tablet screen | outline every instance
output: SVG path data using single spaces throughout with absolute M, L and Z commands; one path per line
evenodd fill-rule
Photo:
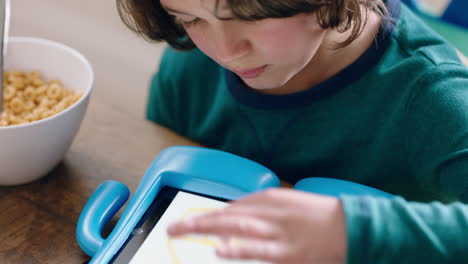
M 148 263 L 169 264 L 196 264 L 203 263 L 222 264 L 247 263 L 252 264 L 261 262 L 247 261 L 230 261 L 219 258 L 215 255 L 215 249 L 219 243 L 219 239 L 213 236 L 197 235 L 189 235 L 176 238 L 172 238 L 167 235 L 166 231 L 168 224 L 227 206 L 226 201 L 221 199 L 187 192 L 168 187 L 164 187 L 159 194 L 138 225 L 133 231 L 131 236 L 120 251 L 116 255 L 111 263 L 150 264 Z

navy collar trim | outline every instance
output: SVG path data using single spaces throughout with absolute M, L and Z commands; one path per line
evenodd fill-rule
M 377 64 L 385 52 L 390 42 L 390 36 L 392 35 L 394 26 L 400 15 L 401 7 L 400 0 L 387 0 L 387 6 L 389 10 L 393 24 L 385 21 L 381 26 L 374 42 L 363 55 L 350 65 L 329 79 L 304 91 L 283 95 L 272 95 L 259 93 L 247 87 L 239 77 L 234 73 L 228 70 L 224 69 L 227 86 L 232 95 L 241 103 L 254 108 L 265 109 L 287 109 L 305 106 L 316 100 L 335 93 L 344 88 L 351 83 L 359 79 L 371 68 Z

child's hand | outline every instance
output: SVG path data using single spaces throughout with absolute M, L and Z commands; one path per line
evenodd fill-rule
M 335 198 L 286 189 L 269 189 L 246 197 L 233 203 L 224 209 L 205 214 L 186 221 L 173 224 L 167 229 L 170 236 L 178 236 L 192 233 L 209 234 L 219 236 L 223 242 L 216 250 L 218 256 L 230 259 L 252 259 L 274 263 L 296 264 L 303 263 L 325 263 L 330 264 L 335 263 L 344 264 L 347 246 L 347 240 L 344 215 L 341 202 Z

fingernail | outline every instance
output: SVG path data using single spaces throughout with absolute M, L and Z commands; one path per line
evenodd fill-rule
M 166 230 L 167 230 L 168 233 L 173 233 L 176 229 L 175 224 L 169 224 L 169 225 Z
M 177 222 L 175 223 L 169 224 L 167 228 L 168 233 L 175 234 L 179 233 L 181 229 L 181 222 Z

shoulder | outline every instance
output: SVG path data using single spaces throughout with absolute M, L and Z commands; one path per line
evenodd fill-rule
M 379 63 L 373 72 L 375 78 L 382 82 L 392 96 L 401 98 L 400 103 L 405 109 L 404 113 L 418 118 L 422 115 L 434 114 L 433 118 L 441 118 L 443 114 L 448 118 L 462 118 L 468 114 L 468 69 L 461 60 L 454 47 L 428 26 L 405 6 L 402 4 L 398 19 L 395 23 L 389 45 Z M 412 119 L 416 124 L 417 119 Z
M 188 120 L 194 120 L 200 116 L 204 109 L 209 107 L 217 91 L 222 87 L 224 75 L 221 67 L 216 63 L 197 49 L 189 51 L 178 51 L 168 47 L 164 52 L 159 66 L 159 70 L 153 75 L 150 86 L 147 105 L 147 118 L 181 133 L 187 130 Z
M 454 47 L 446 40 L 426 24 L 408 8 L 404 5 L 402 5 L 399 17 L 392 37 L 393 53 L 398 53 L 399 59 L 403 59 L 407 62 L 417 64 L 424 67 L 437 67 L 442 64 L 458 64 L 463 67 L 463 63 L 461 60 Z
M 151 82 L 150 97 L 155 101 L 165 100 L 168 105 L 170 101 L 175 106 L 193 104 L 200 101 L 208 100 L 209 95 L 213 94 L 219 88 L 220 80 L 224 77 L 222 68 L 215 62 L 208 57 L 199 50 L 195 49 L 188 51 L 179 51 L 168 47 L 164 52 L 160 62 L 159 69 L 154 75 Z
M 164 51 L 157 75 L 166 80 L 177 80 L 182 82 L 188 79 L 192 83 L 199 79 L 205 79 L 206 75 L 211 75 L 212 78 L 214 74 L 220 71 L 220 66 L 200 51 L 201 50 L 195 49 L 188 51 L 179 51 L 169 47 Z
M 375 68 L 373 76 L 379 81 L 389 83 L 386 85 L 392 88 L 392 92 L 396 93 L 400 91 L 405 99 L 410 99 L 416 94 L 430 92 L 434 87 L 445 86 L 466 86 L 466 84 L 455 84 L 460 80 L 466 81 L 468 69 L 461 60 L 454 47 L 429 27 L 406 7 L 402 4 L 400 14 L 394 28 L 384 55 Z M 451 88 L 454 92 L 457 89 Z
M 468 115 L 468 69 L 464 66 L 457 63 L 440 63 L 431 67 L 427 67 L 419 76 L 415 81 L 413 86 L 414 88 L 409 101 L 408 102 L 408 106 L 412 106 L 412 108 L 409 112 L 416 109 L 424 109 L 429 112 L 438 112 L 438 115 L 442 115 L 447 111 L 456 111 L 466 118 Z

